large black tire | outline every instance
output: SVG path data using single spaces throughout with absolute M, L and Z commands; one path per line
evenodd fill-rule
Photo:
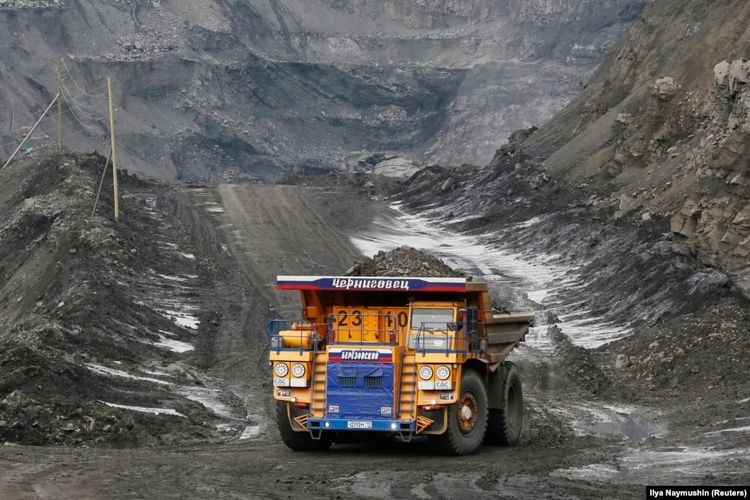
M 503 369 L 505 373 L 504 381 L 500 388 L 501 394 L 501 409 L 489 409 L 489 418 L 485 444 L 497 446 L 512 446 L 518 443 L 521 435 L 523 424 L 523 400 L 522 385 L 519 370 L 516 365 L 510 362 L 504 362 Z
M 433 438 L 438 450 L 444 453 L 455 455 L 468 455 L 476 452 L 482 444 L 487 427 L 488 419 L 488 402 L 485 386 L 479 374 L 473 370 L 465 369 L 463 374 L 458 402 L 448 408 L 447 432 Z
M 332 439 L 324 433 L 319 440 L 313 439 L 309 432 L 300 432 L 294 431 L 289 420 L 288 403 L 280 401 L 276 401 L 277 416 L 277 424 L 282 440 L 286 446 L 295 451 L 322 451 L 328 449 L 332 443 Z

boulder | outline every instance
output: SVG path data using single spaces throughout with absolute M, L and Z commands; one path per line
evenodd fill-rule
M 678 84 L 673 77 L 667 76 L 666 77 L 658 78 L 650 88 L 651 94 L 663 101 L 670 101 L 677 93 L 681 89 L 681 85 Z

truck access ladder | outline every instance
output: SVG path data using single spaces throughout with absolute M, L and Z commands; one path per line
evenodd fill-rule
M 402 357 L 401 380 L 399 387 L 398 402 L 398 413 L 397 417 L 401 419 L 415 419 L 414 411 L 416 400 L 416 386 L 417 380 L 416 357 L 415 353 L 404 353 Z
M 311 413 L 314 418 L 324 418 L 326 407 L 326 370 L 327 352 L 316 352 L 314 362 L 314 369 L 312 375 L 312 398 Z

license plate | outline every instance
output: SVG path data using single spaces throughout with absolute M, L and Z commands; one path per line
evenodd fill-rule
M 435 382 L 435 389 L 438 390 L 443 390 L 452 389 L 452 382 L 450 381 L 439 381 Z
M 273 381 L 273 385 L 275 386 L 288 387 L 290 384 L 289 379 L 285 378 L 274 378 Z
M 370 421 L 348 421 L 347 424 L 347 428 L 352 429 L 371 429 L 372 427 L 372 422 Z

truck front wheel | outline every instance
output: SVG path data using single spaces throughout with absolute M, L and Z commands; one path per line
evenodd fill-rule
M 288 403 L 281 401 L 277 401 L 277 424 L 282 440 L 287 447 L 295 451 L 320 451 L 328 449 L 332 443 L 331 436 L 321 435 L 320 439 L 316 440 L 312 438 L 309 432 L 298 432 L 293 429 L 290 420 Z
M 484 444 L 493 445 L 512 446 L 519 442 L 523 424 L 523 402 L 522 385 L 518 367 L 510 362 L 506 362 L 504 367 L 505 373 L 504 381 L 500 387 L 500 409 L 489 409 L 489 418 L 487 434 Z
M 488 403 L 485 386 L 481 378 L 477 372 L 467 369 L 463 373 L 459 398 L 457 403 L 449 407 L 447 431 L 443 434 L 435 437 L 437 448 L 441 451 L 456 455 L 465 455 L 475 453 L 481 445 L 487 428 L 488 418 Z

